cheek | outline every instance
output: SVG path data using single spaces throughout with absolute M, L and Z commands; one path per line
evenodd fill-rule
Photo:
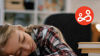
M 26 41 L 28 41 L 31 42 L 29 41 L 33 42 L 33 40 L 31 36 L 29 34 L 25 33 L 25 35 L 24 35 L 26 39 Z
M 26 33 L 26 37 L 25 35 L 26 39 L 25 41 L 31 45 L 32 43 L 34 47 L 33 46 L 34 50 L 35 51 L 37 47 L 35 42 L 30 35 Z

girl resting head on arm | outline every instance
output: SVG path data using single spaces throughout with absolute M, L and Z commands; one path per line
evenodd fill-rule
M 60 55 L 64 56 L 62 55 L 76 56 L 76 55 L 68 45 L 63 39 L 59 39 L 63 37 L 63 36 L 58 35 L 62 33 L 60 31 L 59 30 L 57 34 L 57 31 L 54 30 L 57 29 L 58 30 L 57 28 L 53 27 L 49 26 L 37 25 L 31 25 L 26 28 L 19 25 L 13 25 L 3 24 L 5 25 L 0 25 L 0 56 L 11 56 L 9 55 L 14 56 L 34 56 L 38 55 L 42 56 L 40 55 L 47 56 L 53 55 L 57 56 L 55 55 Z M 56 29 L 54 29 L 52 28 L 54 28 Z

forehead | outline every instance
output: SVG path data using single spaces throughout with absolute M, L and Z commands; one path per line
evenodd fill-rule
M 18 31 L 15 31 L 15 33 L 14 31 L 8 39 L 6 44 L 4 48 L 4 52 L 7 54 L 14 54 L 14 51 L 15 53 L 18 48 L 19 44 L 19 35 Z

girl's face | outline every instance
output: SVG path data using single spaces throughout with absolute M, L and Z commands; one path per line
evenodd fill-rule
M 17 31 L 13 32 L 7 41 L 7 42 L 4 48 L 3 49 L 4 52 L 8 55 L 22 56 L 28 56 L 28 55 L 36 50 L 36 45 L 34 41 L 30 35 L 21 30 L 15 30 Z

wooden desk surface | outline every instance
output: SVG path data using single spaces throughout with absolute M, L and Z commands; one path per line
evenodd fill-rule
M 100 42 L 78 42 L 78 44 L 100 44 Z

